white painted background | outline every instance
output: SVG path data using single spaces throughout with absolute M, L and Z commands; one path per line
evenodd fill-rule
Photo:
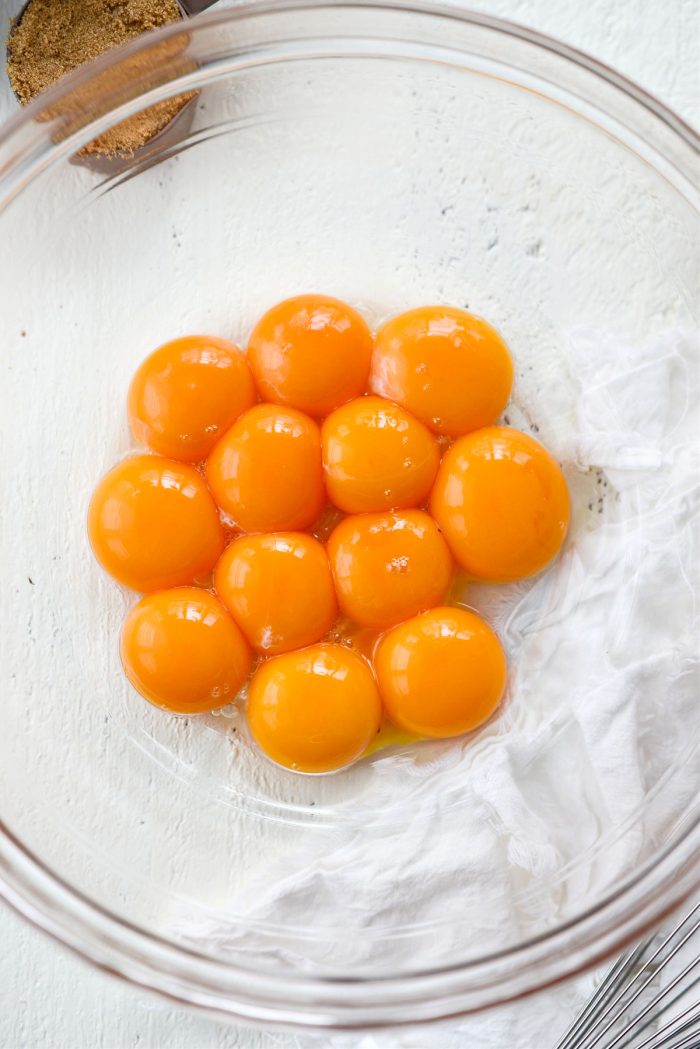
M 280 1033 L 263 1033 L 221 1024 L 135 992 L 111 978 L 93 970 L 28 925 L 0 903 L 0 1049 L 178 1049 L 289 1049 L 306 1044 L 306 1039 Z M 508 18 L 546 32 L 592 54 L 630 76 L 696 126 L 700 125 L 700 4 L 692 0 L 471 0 L 471 8 Z M 4 90 L 0 94 L 0 121 L 13 111 L 13 101 Z M 387 1048 L 393 1043 L 388 1036 L 365 1044 Z M 549 1049 L 545 1046 L 514 1045 L 512 1041 L 502 1049 Z M 402 1044 L 420 1047 L 420 1035 Z M 463 1049 L 482 1049 L 474 1044 Z

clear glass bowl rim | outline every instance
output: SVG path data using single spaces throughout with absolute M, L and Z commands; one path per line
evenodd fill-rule
M 700 884 L 700 804 L 688 812 L 683 833 L 607 897 L 571 921 L 511 948 L 458 965 L 381 977 L 320 977 L 216 960 L 139 928 L 89 898 L 57 876 L 0 821 L 0 895 L 24 917 L 93 964 L 134 984 L 189 1005 L 242 1022 L 328 1030 L 363 1030 L 452 1019 L 541 990 L 601 962 L 641 936 L 694 893 Z M 401 12 L 456 21 L 498 33 L 553 54 L 592 75 L 654 118 L 680 147 L 683 160 L 676 173 L 695 191 L 700 135 L 668 107 L 616 71 L 580 51 L 536 31 L 505 20 L 426 0 L 402 3 L 397 0 L 243 0 L 235 5 L 199 16 L 187 30 L 194 40 L 200 27 L 223 25 L 259 15 L 274 16 L 296 11 L 346 8 Z M 36 119 L 75 90 L 130 55 L 140 53 L 183 30 L 176 24 L 151 33 L 76 71 L 9 120 L 0 131 L 0 213 L 19 191 L 54 161 L 72 153 L 109 126 L 143 107 L 142 94 L 104 113 L 58 143 L 52 140 L 50 124 Z M 192 87 L 185 76 L 155 91 L 149 103 Z

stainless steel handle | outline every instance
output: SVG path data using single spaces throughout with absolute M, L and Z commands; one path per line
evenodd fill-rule
M 205 10 L 214 4 L 217 0 L 179 0 L 180 5 L 186 15 L 191 16 L 198 14 Z

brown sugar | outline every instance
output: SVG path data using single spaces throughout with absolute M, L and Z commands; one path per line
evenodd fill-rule
M 31 0 L 9 35 L 7 69 L 12 88 L 22 104 L 26 104 L 39 93 L 73 70 L 109 49 L 145 32 L 182 19 L 183 14 L 176 0 Z M 129 155 L 166 127 L 193 95 L 189 94 L 158 103 L 110 129 L 85 147 L 84 152 Z M 131 59 L 136 73 L 140 72 L 137 59 Z M 100 78 L 103 84 L 108 83 L 103 73 Z

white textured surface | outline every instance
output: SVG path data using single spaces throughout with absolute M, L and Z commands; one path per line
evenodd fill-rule
M 4 909 L 0 913 L 0 1047 L 48 1049 L 61 1046 L 90 1047 L 131 1046 L 172 1047 L 288 1047 L 306 1044 L 306 1040 L 279 1034 L 261 1034 L 221 1025 L 132 992 L 102 974 L 90 970 Z M 698 5 L 686 0 L 675 0 L 670 9 L 648 0 L 596 0 L 586 5 L 563 0 L 553 5 L 542 0 L 492 0 L 471 5 L 539 28 L 591 53 L 628 74 L 680 112 L 687 119 L 698 124 Z M 495 1049 L 547 1049 L 522 1041 L 520 1020 L 511 1013 L 493 1017 L 493 1035 L 488 1044 Z M 564 1017 L 574 997 L 565 989 L 555 999 Z M 402 1045 L 421 1046 L 421 1035 L 401 1039 Z M 444 1046 L 455 1045 L 454 1034 L 445 1029 Z M 366 1044 L 389 1046 L 393 1042 L 387 1037 Z M 521 1015 L 538 1005 L 531 1003 L 519 1007 Z

